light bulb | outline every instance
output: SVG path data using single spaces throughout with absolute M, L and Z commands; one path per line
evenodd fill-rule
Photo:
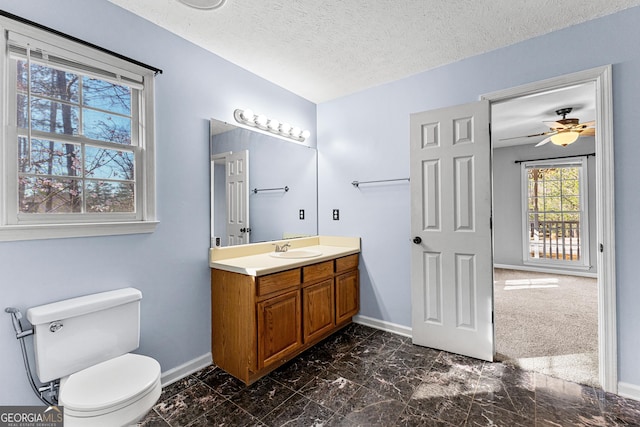
M 291 128 L 291 125 L 287 123 L 281 123 L 279 129 L 282 134 L 288 134 Z
M 301 129 L 298 127 L 293 127 L 290 131 L 290 135 L 294 138 L 299 138 L 301 133 Z
M 570 144 L 576 141 L 581 133 L 573 131 L 569 131 L 567 132 L 561 132 L 555 135 L 551 136 L 551 142 L 556 145 L 565 146 Z
M 254 119 L 254 114 L 252 110 L 250 109 L 245 109 L 247 110 L 243 110 L 240 115 L 242 119 L 248 122 L 252 122 Z
M 310 137 L 310 132 L 309 130 L 306 130 L 302 131 L 302 132 L 300 136 L 301 138 L 306 139 Z
M 277 132 L 280 125 L 279 121 L 274 119 L 270 119 L 267 125 L 270 130 L 273 131 Z
M 261 114 L 262 115 L 258 115 L 255 119 L 255 124 L 259 126 L 265 128 L 268 120 L 266 116 Z

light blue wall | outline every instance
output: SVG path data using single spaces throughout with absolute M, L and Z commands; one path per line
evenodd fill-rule
M 0 243 L 0 308 L 15 306 L 22 309 L 56 300 L 127 286 L 135 286 L 143 291 L 141 342 L 139 352 L 158 358 L 164 372 L 210 352 L 210 298 L 208 262 L 209 230 L 209 119 L 213 117 L 233 123 L 233 109 L 243 107 L 284 119 L 310 130 L 316 129 L 316 109 L 315 105 L 217 57 L 104 0 L 0 0 L 0 9 L 23 17 L 163 69 L 164 73 L 156 77 L 156 126 L 158 209 L 160 224 L 155 233 L 142 235 Z M 9 316 L 3 313 L 0 324 L 0 377 L 4 383 L 0 391 L 0 404 L 38 404 L 29 387 L 23 370 L 18 343 L 14 336 Z M 309 143 L 315 144 L 315 134 Z
M 410 186 L 403 184 L 355 188 L 349 184 L 354 179 L 362 180 L 409 177 L 409 117 L 411 113 L 476 101 L 483 94 L 607 64 L 613 64 L 614 105 L 617 272 L 618 282 L 619 380 L 640 386 L 640 368 L 638 364 L 640 319 L 640 290 L 637 265 L 640 254 L 640 228 L 637 224 L 640 201 L 637 186 L 638 160 L 640 156 L 637 129 L 640 112 L 640 55 L 637 44 L 640 39 L 640 7 L 629 10 L 468 59 L 326 103 L 318 105 L 319 195 L 319 230 L 321 234 L 355 235 L 362 237 L 361 314 L 401 325 L 410 326 Z M 330 211 L 335 208 L 340 208 L 341 221 L 332 221 Z

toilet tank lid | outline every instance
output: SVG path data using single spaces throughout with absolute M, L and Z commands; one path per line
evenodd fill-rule
M 142 298 L 142 293 L 138 289 L 132 288 L 121 289 L 94 294 L 68 299 L 35 307 L 31 308 L 27 310 L 27 318 L 32 325 L 36 325 L 78 316 L 139 300 Z

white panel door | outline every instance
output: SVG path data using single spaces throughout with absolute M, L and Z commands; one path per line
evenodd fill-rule
M 414 114 L 410 118 L 411 158 L 410 172 L 411 187 L 412 273 L 411 271 L 413 343 L 491 361 L 494 355 L 492 313 L 493 272 L 492 265 L 490 161 L 489 112 L 489 101 L 480 102 Z
M 227 246 L 250 243 L 249 202 L 249 173 L 248 169 L 249 155 L 248 150 L 230 153 L 226 158 L 226 171 L 225 180 L 226 190 L 227 222 L 226 226 Z

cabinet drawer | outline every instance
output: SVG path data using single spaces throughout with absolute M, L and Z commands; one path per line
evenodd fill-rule
M 298 267 L 298 269 L 289 270 L 282 272 L 264 276 L 258 277 L 257 282 L 257 295 L 261 296 L 284 290 L 296 286 L 300 284 L 301 280 L 301 271 Z
M 329 278 L 333 277 L 333 261 L 327 261 L 320 263 L 303 267 L 303 283 L 309 283 L 314 282 L 322 279 Z
M 346 271 L 357 268 L 358 264 L 358 254 L 354 254 L 345 257 L 339 258 L 335 260 L 335 272 L 338 273 Z

